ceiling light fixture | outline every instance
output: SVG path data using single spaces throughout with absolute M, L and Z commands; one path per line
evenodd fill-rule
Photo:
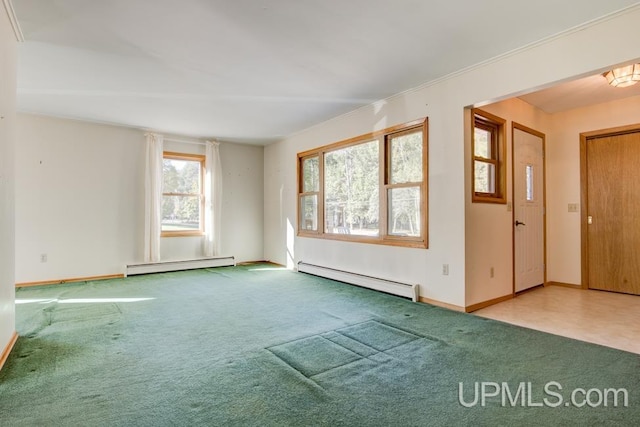
M 625 87 L 633 85 L 640 81 L 640 64 L 633 64 L 622 67 L 614 69 L 603 74 L 603 75 L 607 80 L 610 85 L 616 87 Z

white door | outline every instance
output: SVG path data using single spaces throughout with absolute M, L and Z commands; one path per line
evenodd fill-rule
M 544 283 L 544 261 L 544 170 L 543 135 L 533 130 L 524 130 L 514 126 L 513 139 L 514 197 L 514 245 L 515 293 Z

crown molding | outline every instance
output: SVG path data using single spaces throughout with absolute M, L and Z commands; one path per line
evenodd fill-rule
M 12 3 L 11 0 L 3 0 L 4 7 L 7 14 L 15 35 L 17 42 L 24 42 L 25 40 Z

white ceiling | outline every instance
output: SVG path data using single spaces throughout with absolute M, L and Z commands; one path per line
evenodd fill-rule
M 633 96 L 640 96 L 640 84 L 622 88 L 616 88 L 609 85 L 603 75 L 598 74 L 556 85 L 552 87 L 525 95 L 518 97 L 526 102 L 550 114 L 601 103 L 608 102 Z
M 216 137 L 222 140 L 266 144 L 323 121 L 576 26 L 637 3 L 630 0 L 585 1 L 572 0 L 238 0 L 12 0 L 26 41 L 19 47 L 18 106 L 21 111 L 146 128 L 169 133 L 199 137 Z

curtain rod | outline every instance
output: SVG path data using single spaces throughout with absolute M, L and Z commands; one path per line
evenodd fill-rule
M 164 137 L 163 139 L 166 141 L 181 143 L 191 144 L 198 145 L 206 145 L 206 142 L 198 141 L 192 141 L 180 139 Z

